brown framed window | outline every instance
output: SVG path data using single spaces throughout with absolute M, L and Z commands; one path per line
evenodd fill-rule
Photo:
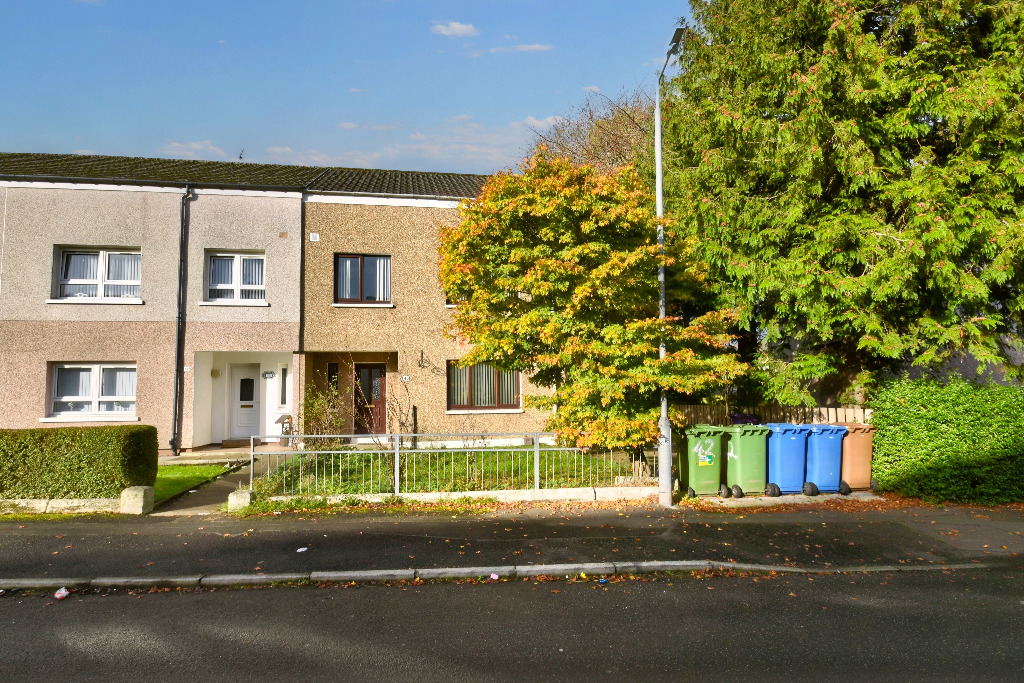
M 334 293 L 335 303 L 391 303 L 391 257 L 384 255 L 369 255 L 335 254 Z
M 448 410 L 459 410 L 518 409 L 520 405 L 520 394 L 519 373 L 514 371 L 504 371 L 483 363 L 461 368 L 454 361 L 449 361 L 447 371 L 448 388 L 447 388 Z

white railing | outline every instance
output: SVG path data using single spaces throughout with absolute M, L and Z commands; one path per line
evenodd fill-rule
M 521 434 L 412 434 L 360 435 L 273 435 L 252 437 L 250 452 L 250 489 L 265 495 L 350 495 L 538 489 L 627 485 L 656 485 L 657 458 L 649 453 L 637 458 L 624 451 L 598 450 L 559 446 L 551 433 L 525 433 Z M 278 447 L 254 447 L 257 441 L 279 441 Z

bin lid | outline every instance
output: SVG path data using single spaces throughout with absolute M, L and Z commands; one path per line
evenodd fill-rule
M 690 425 L 685 428 L 685 433 L 689 435 L 691 434 L 695 436 L 710 436 L 723 434 L 725 428 L 720 426 L 708 425 Z
M 853 422 L 837 422 L 836 425 L 847 427 L 848 433 L 872 433 L 877 430 L 873 425 Z
M 848 429 L 844 426 L 832 425 L 813 425 L 811 428 L 811 434 L 825 434 L 842 435 L 846 433 Z
M 749 424 L 739 425 L 728 426 L 723 428 L 725 432 L 731 435 L 767 435 L 770 430 L 767 425 Z
M 792 432 L 804 434 L 808 433 L 810 431 L 811 425 L 801 425 L 789 423 L 767 423 L 767 427 L 773 432 L 781 433 L 786 432 Z

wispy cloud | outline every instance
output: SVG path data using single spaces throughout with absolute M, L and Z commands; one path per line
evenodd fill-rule
M 433 131 L 422 130 L 412 133 L 402 142 L 396 143 L 384 149 L 378 162 L 406 168 L 431 170 L 448 169 L 461 172 L 491 172 L 511 166 L 519 161 L 533 136 L 533 131 L 522 120 L 498 126 L 486 126 L 471 120 L 463 119 Z M 541 122 L 531 116 L 527 121 Z
M 585 86 L 581 88 L 583 92 L 594 93 L 600 93 L 601 89 L 597 86 L 594 85 L 590 86 Z
M 95 155 L 97 151 L 89 149 L 77 149 L 79 150 L 74 150 L 73 154 L 80 155 Z
M 468 172 L 488 173 L 515 166 L 529 150 L 537 130 L 544 130 L 560 119 L 555 116 L 540 118 L 533 116 L 499 125 L 483 125 L 467 114 L 459 114 L 438 127 L 414 130 L 404 135 L 387 138 L 384 143 L 362 138 L 352 138 L 352 144 L 366 144 L 365 149 L 350 149 L 339 152 L 312 148 L 296 149 L 289 146 L 278 146 L 266 148 L 262 161 L 274 163 L 414 170 Z
M 351 88 L 350 87 L 349 92 L 355 93 L 359 93 L 368 92 L 368 90 L 367 89 L 355 88 Z
M 479 31 L 471 24 L 465 24 L 455 21 L 451 21 L 446 24 L 436 23 L 431 27 L 431 33 L 452 37 L 467 37 L 479 35 Z
M 534 43 L 532 44 L 522 44 L 505 47 L 495 47 L 490 49 L 489 52 L 493 53 L 512 52 L 540 52 L 552 50 L 554 46 L 547 44 Z
M 346 130 L 361 129 L 380 131 L 385 131 L 400 129 L 400 124 L 388 123 L 362 124 L 346 121 L 338 124 L 338 127 Z
M 295 151 L 287 146 L 274 146 L 266 149 L 266 161 L 285 164 L 320 166 L 334 166 L 372 168 L 381 154 L 375 151 L 353 151 L 337 154 L 332 154 L 311 148 L 304 151 Z
M 211 140 L 206 140 L 191 142 L 180 143 L 172 140 L 167 140 L 165 144 L 156 151 L 162 155 L 181 158 L 208 158 L 212 156 L 223 158 L 226 156 L 225 152 L 221 149 L 213 145 Z
M 565 119 L 557 115 L 553 115 L 543 119 L 538 119 L 532 116 L 528 116 L 525 120 L 516 123 L 527 126 L 533 129 L 541 130 L 546 129 Z

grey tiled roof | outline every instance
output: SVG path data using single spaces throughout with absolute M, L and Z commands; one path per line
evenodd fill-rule
M 0 153 L 0 179 L 41 179 L 109 183 L 135 183 L 154 184 L 167 183 L 236 188 L 261 188 L 328 193 L 460 198 L 477 196 L 487 177 L 479 175 L 282 165 L 248 163 L 105 156 L 20 153 Z
M 380 194 L 392 196 L 410 196 L 448 197 L 457 198 L 478 196 L 487 176 L 480 175 L 343 168 L 331 168 L 308 187 L 309 191 L 350 193 L 355 194 Z
M 312 167 L 245 163 L 107 156 L 17 153 L 0 153 L 0 176 L 22 176 L 76 179 L 103 182 L 185 183 L 215 186 L 285 188 L 300 190 L 325 169 Z

